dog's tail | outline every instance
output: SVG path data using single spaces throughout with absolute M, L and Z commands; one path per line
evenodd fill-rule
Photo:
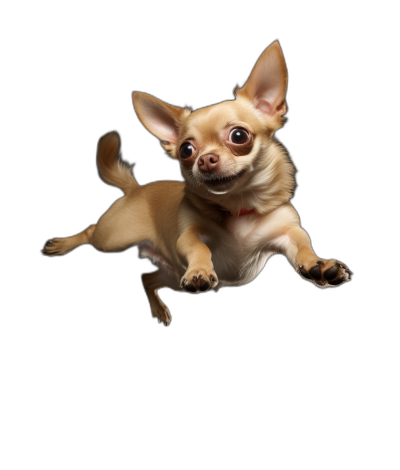
M 107 184 L 119 187 L 125 194 L 139 185 L 133 175 L 132 171 L 133 165 L 130 165 L 122 159 L 120 154 L 121 142 L 119 134 L 115 131 L 103 135 L 99 140 L 97 151 L 97 165 L 100 178 Z

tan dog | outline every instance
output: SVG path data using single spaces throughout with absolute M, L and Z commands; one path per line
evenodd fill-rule
M 237 98 L 193 111 L 173 106 L 145 93 L 133 92 L 133 101 L 138 117 L 147 129 L 156 136 L 170 156 L 179 160 L 185 183 L 166 181 L 139 186 L 132 174 L 131 167 L 120 158 L 120 137 L 115 131 L 103 136 L 98 143 L 97 161 L 100 177 L 107 183 L 121 188 L 126 195 L 115 202 L 97 223 L 75 236 L 48 240 L 42 252 L 47 255 L 64 255 L 80 245 L 89 243 L 99 250 L 109 252 L 120 251 L 139 244 L 141 257 L 149 257 L 160 269 L 142 277 L 153 315 L 167 326 L 171 320 L 169 310 L 158 297 L 157 290 L 164 287 L 192 292 L 201 292 L 230 285 L 243 285 L 255 279 L 272 253 L 283 253 L 302 276 L 321 287 L 336 286 L 350 279 L 351 272 L 344 264 L 333 259 L 320 259 L 313 251 L 308 234 L 301 228 L 298 214 L 289 201 L 295 188 L 294 167 L 286 151 L 274 138 L 275 131 L 283 126 L 286 109 L 287 69 L 279 43 L 275 41 L 261 55 L 244 87 L 234 90 Z

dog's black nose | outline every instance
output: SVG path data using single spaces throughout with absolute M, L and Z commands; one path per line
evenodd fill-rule
M 217 154 L 211 153 L 209 154 L 203 155 L 199 158 L 198 162 L 198 166 L 201 172 L 210 172 L 216 169 L 218 165 L 219 161 L 219 157 Z

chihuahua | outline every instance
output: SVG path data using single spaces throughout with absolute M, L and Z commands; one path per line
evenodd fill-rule
M 139 256 L 149 258 L 160 269 L 142 276 L 144 288 L 148 297 L 153 316 L 166 325 L 171 323 L 171 314 L 156 292 L 163 287 L 195 293 L 216 290 L 224 286 L 240 286 L 253 280 L 261 271 L 269 257 L 275 253 L 283 253 L 302 277 L 320 287 L 338 286 L 349 280 L 352 273 L 345 264 L 334 259 L 321 259 L 314 252 L 307 232 L 301 227 L 298 214 L 290 202 L 295 188 L 295 168 L 283 146 L 275 138 L 273 134 L 284 125 L 286 111 L 287 69 L 279 42 L 275 41 L 260 56 L 244 86 L 234 90 L 235 99 L 195 110 L 173 106 L 146 93 L 133 92 L 132 97 L 135 110 L 140 120 L 150 133 L 156 136 L 170 157 L 179 160 L 184 182 L 162 181 L 140 186 L 134 178 L 131 165 L 122 160 L 120 153 L 121 142 L 118 133 L 112 132 L 105 135 L 98 141 L 97 164 L 100 177 L 106 183 L 120 188 L 126 194 L 114 203 L 95 225 L 72 237 L 51 239 L 44 245 L 43 254 L 51 256 L 65 254 L 83 244 L 90 244 L 100 251 L 115 253 L 139 244 Z

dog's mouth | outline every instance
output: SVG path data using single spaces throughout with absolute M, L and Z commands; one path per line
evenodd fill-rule
M 220 175 L 216 174 L 204 175 L 203 174 L 202 179 L 206 187 L 213 192 L 217 192 L 226 191 L 236 181 L 246 173 L 246 169 L 242 169 L 239 173 L 231 175 L 225 176 Z

